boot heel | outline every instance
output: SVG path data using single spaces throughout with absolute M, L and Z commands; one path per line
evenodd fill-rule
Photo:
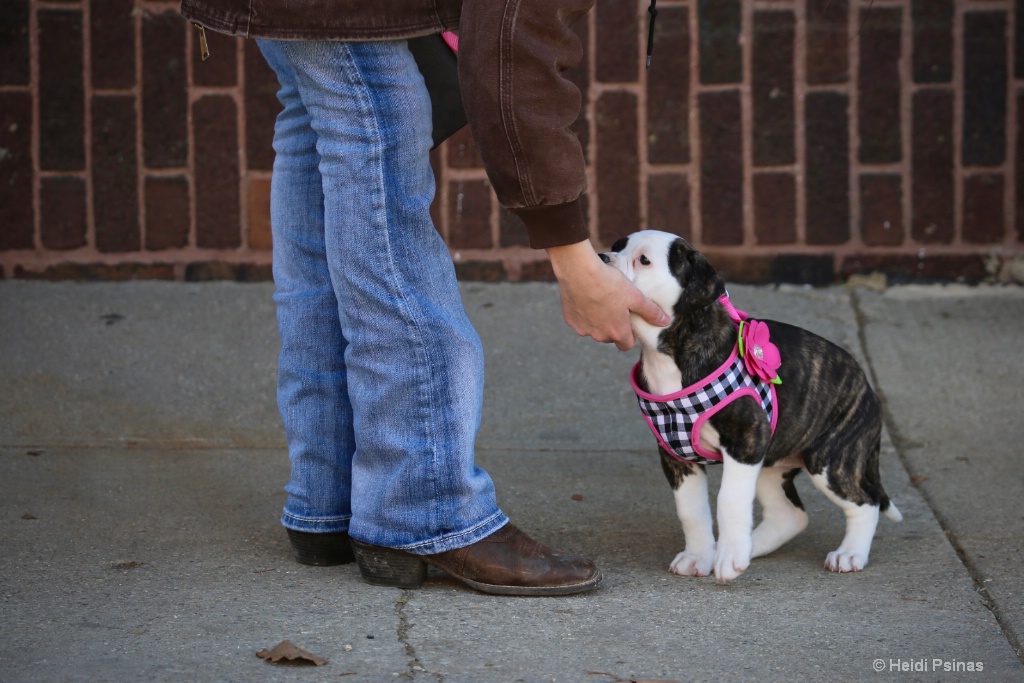
M 351 544 L 363 579 L 369 584 L 405 588 L 419 588 L 423 583 L 427 574 L 427 566 L 424 560 L 417 556 L 404 551 L 387 548 L 361 543 L 352 539 Z
M 354 562 L 354 557 L 347 533 L 317 533 L 303 532 L 287 529 L 287 534 L 293 550 L 293 554 L 296 561 L 303 564 L 318 566 L 332 566 Z

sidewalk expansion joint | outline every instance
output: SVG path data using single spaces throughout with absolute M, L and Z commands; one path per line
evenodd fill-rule
M 923 487 L 906 454 L 906 449 L 910 440 L 902 435 L 890 410 L 888 400 L 880 385 L 867 341 L 866 328 L 869 321 L 861 306 L 859 295 L 855 289 L 850 289 L 850 302 L 856 318 L 858 342 L 864 357 L 872 386 L 879 397 L 882 407 L 884 424 L 889 434 L 898 457 L 904 469 L 910 477 L 910 485 L 917 490 L 931 511 L 958 557 L 966 569 L 984 606 L 992 613 L 1011 648 L 1020 661 L 1024 663 L 1024 643 L 1004 617 L 995 601 L 991 598 L 986 585 L 986 577 L 963 547 L 944 515 L 940 513 L 933 499 Z

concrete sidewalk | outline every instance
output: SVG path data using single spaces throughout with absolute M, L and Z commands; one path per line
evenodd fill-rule
M 904 287 L 878 293 L 867 290 L 729 287 L 738 307 L 804 326 L 851 349 L 865 363 L 888 408 L 881 475 L 906 521 L 881 521 L 867 570 L 855 575 L 831 575 L 820 564 L 842 537 L 843 515 L 801 477 L 798 486 L 812 518 L 810 529 L 728 586 L 670 575 L 666 567 L 683 544 L 670 492 L 625 378 L 636 357 L 578 337 L 561 322 L 556 287 L 542 284 L 464 284 L 464 296 L 487 350 L 487 395 L 477 461 L 496 479 L 500 504 L 518 524 L 546 543 L 595 557 L 605 573 L 605 585 L 593 594 L 563 598 L 503 598 L 480 595 L 438 574 L 415 592 L 363 585 L 354 566 L 315 569 L 293 563 L 279 519 L 288 464 L 274 397 L 277 337 L 269 284 L 56 283 L 0 282 L 0 625 L 0 681 L 463 681 L 566 681 L 596 683 L 636 679 L 691 681 L 1023 680 L 1024 580 L 1019 572 L 1024 542 L 1024 421 L 1021 410 L 1024 291 L 1018 288 Z M 254 656 L 285 638 L 331 662 L 320 668 L 273 666 Z

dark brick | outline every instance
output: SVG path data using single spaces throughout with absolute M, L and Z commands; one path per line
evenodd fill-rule
M 32 280 L 65 281 L 71 280 L 90 281 L 167 280 L 175 280 L 174 265 L 164 263 L 125 263 L 113 265 L 98 263 L 63 263 L 45 268 L 41 271 L 27 271 L 22 268 L 15 268 L 14 277 Z
M 453 249 L 474 248 L 488 249 L 493 246 L 490 221 L 492 195 L 489 183 L 485 180 L 473 181 L 449 181 L 449 247 Z
M 864 163 L 889 163 L 899 161 L 902 156 L 900 126 L 900 100 L 901 84 L 899 70 L 901 41 L 902 8 L 865 8 L 861 10 L 860 62 L 858 80 L 859 160 Z
M 39 50 L 39 135 L 40 167 L 45 170 L 83 170 L 85 166 L 83 57 L 83 29 L 81 12 L 64 10 L 39 10 L 37 15 Z
M 247 194 L 247 201 L 248 243 L 250 248 L 258 250 L 272 250 L 272 235 L 270 215 L 270 202 L 271 182 L 269 178 L 251 178 L 248 183 Z
M 602 94 L 596 103 L 597 143 L 601 152 L 597 158 L 596 183 L 598 202 L 600 241 L 607 243 L 614 242 L 617 238 L 637 230 L 640 225 L 639 184 L 639 159 L 637 145 L 638 128 L 637 97 L 631 93 L 613 91 Z
M 824 287 L 835 283 L 836 258 L 832 254 L 820 255 L 783 254 L 777 257 L 772 268 L 772 282 L 809 285 L 817 287 Z
M 743 81 L 743 62 L 740 41 L 742 14 L 742 4 L 740 0 L 699 0 L 698 7 L 699 41 L 699 65 L 701 82 L 705 84 L 736 83 Z
M 834 255 L 781 255 L 777 256 L 740 254 L 735 251 L 722 252 L 706 251 L 705 256 L 728 283 L 757 284 L 778 283 L 801 284 L 816 286 L 826 286 L 833 283 L 835 279 Z
M 689 131 L 690 49 L 688 11 L 686 7 L 669 7 L 659 11 L 655 27 L 655 41 L 657 56 L 647 74 L 647 98 L 648 159 L 651 164 L 685 163 L 690 162 Z
M 849 78 L 848 63 L 849 38 L 848 33 L 848 0 L 807 0 L 806 78 L 808 83 L 814 85 L 846 82 Z
M 146 177 L 145 185 L 146 248 L 152 250 L 184 247 L 188 245 L 190 218 L 189 188 L 187 179 L 183 177 Z
M 135 99 L 132 95 L 94 96 L 92 103 L 92 176 L 93 208 L 97 247 L 100 251 L 111 252 L 134 251 L 140 249 L 139 202 L 137 186 L 138 172 L 136 157 L 136 122 Z
M 32 144 L 33 134 L 32 93 L 0 90 L 0 148 L 6 151 L 0 157 L 0 205 L 3 216 L 3 225 L 0 229 L 0 250 L 29 249 L 34 247 L 33 169 Z
M 555 282 L 556 280 L 549 260 L 544 259 L 523 264 L 521 270 L 519 277 L 519 281 L 528 282 Z
M 136 81 L 135 48 L 135 33 L 133 13 L 135 6 L 134 0 L 89 0 L 90 17 L 91 69 L 92 86 L 97 89 L 125 89 L 133 87 Z
M 444 236 L 442 215 L 441 194 L 437 189 L 441 186 L 444 181 L 444 170 L 441 156 L 443 152 L 444 142 L 442 145 L 431 149 L 429 155 L 430 164 L 434 175 L 435 191 L 429 208 L 431 220 L 435 229 L 440 235 Z
M 62 250 L 73 249 L 86 245 L 87 220 L 86 197 L 86 186 L 83 178 L 72 176 L 44 177 L 41 181 L 41 238 L 42 246 L 47 249 Z
M 964 177 L 963 190 L 963 211 L 962 240 L 969 243 L 986 244 L 1000 243 L 1003 241 L 1005 228 L 1004 211 L 1004 177 L 999 174 L 981 174 Z
M 688 175 L 673 173 L 651 174 L 648 179 L 648 224 L 650 228 L 677 234 L 689 240 L 692 239 L 691 216 L 691 193 Z
M 144 163 L 149 168 L 182 167 L 186 165 L 188 132 L 187 127 L 188 101 L 185 61 L 186 25 L 178 12 L 144 13 L 142 28 L 143 72 L 142 94 Z
M 964 165 L 995 166 L 1001 164 L 1005 157 L 1005 120 L 1007 103 L 1008 71 L 1005 30 L 1007 15 L 1003 12 L 969 12 L 964 15 L 964 57 L 963 132 L 962 157 Z
M 897 174 L 865 174 L 860 177 L 861 227 L 862 238 L 867 246 L 894 246 L 902 244 L 904 238 L 902 192 L 902 178 Z
M 194 262 L 186 265 L 184 279 L 190 282 L 219 281 L 226 280 L 240 282 L 264 282 L 273 280 L 271 265 L 267 264 L 211 262 Z
M 752 74 L 753 126 L 753 159 L 756 166 L 791 164 L 795 159 L 794 134 L 794 80 L 793 65 L 795 21 L 792 11 L 759 11 L 754 14 Z
M 476 145 L 469 126 L 466 126 L 454 134 L 444 143 L 447 163 L 450 168 L 483 168 L 483 162 Z
M 756 240 L 758 244 L 790 244 L 796 242 L 796 184 L 793 175 L 789 173 L 758 173 L 753 176 L 754 219 Z
M 806 139 L 806 243 L 813 245 L 832 245 L 847 242 L 850 236 L 849 160 L 848 147 L 848 97 L 844 94 L 833 92 L 813 92 L 807 94 L 805 102 Z
M 205 31 L 210 56 L 205 62 L 200 57 L 198 32 L 193 26 L 192 49 L 192 81 L 195 86 L 212 87 L 230 87 L 236 85 L 238 81 L 237 53 L 240 48 L 239 43 L 239 38 L 209 30 Z M 258 49 L 254 43 L 252 47 Z M 248 43 L 253 41 L 244 41 Z
M 737 250 L 719 251 L 712 249 L 704 249 L 703 253 L 710 263 L 727 283 L 748 284 L 761 284 L 771 282 L 775 257 L 766 255 L 751 255 Z
M 232 248 L 240 246 L 240 166 L 237 142 L 237 111 L 234 99 L 227 95 L 208 95 L 193 103 L 194 156 L 195 160 L 194 186 L 196 213 L 196 245 L 200 247 L 219 248 Z
M 0 85 L 27 85 L 30 80 L 30 51 L 29 28 L 30 6 L 29 0 L 4 0 L 3 10 L 0 14 Z
M 581 42 L 583 58 L 576 66 L 563 72 L 564 77 L 574 84 L 580 89 L 582 105 L 578 117 L 570 128 L 580 141 L 585 159 L 589 163 L 589 149 L 590 123 L 587 117 L 590 87 L 590 72 L 588 59 L 590 38 L 588 21 L 577 21 L 573 27 Z
M 916 92 L 912 100 L 913 115 L 912 166 L 912 206 L 911 235 L 914 240 L 926 243 L 951 242 L 954 236 L 953 133 L 953 116 L 954 94 L 946 90 L 927 89 Z
M 743 240 L 743 150 L 740 94 L 736 91 L 702 92 L 699 96 L 701 144 L 701 239 L 704 244 L 741 244 Z
M 272 144 L 276 119 L 282 107 L 276 96 L 280 86 L 276 76 L 263 57 L 255 41 L 246 40 L 245 45 L 245 109 L 247 161 L 249 169 L 271 170 L 273 166 L 274 152 Z
M 637 3 L 618 0 L 597 0 L 595 8 L 596 16 L 596 40 L 599 47 L 596 56 L 596 77 L 599 82 L 635 82 L 638 77 L 638 39 L 639 33 Z
M 954 0 L 912 0 L 913 56 L 913 78 L 916 83 L 946 83 L 952 81 L 953 71 L 953 36 Z
M 1016 0 L 1014 6 L 1015 24 L 1014 28 L 1015 64 L 1014 73 L 1017 78 L 1024 78 L 1024 0 Z
M 500 282 L 508 280 L 508 275 L 502 263 L 493 261 L 461 261 L 455 263 L 456 276 L 458 280 L 463 281 L 490 282 Z
M 499 235 L 501 247 L 529 247 L 528 233 L 523 222 L 518 216 L 504 208 L 499 208 Z
M 986 257 L 981 255 L 965 255 L 949 254 L 914 256 L 906 255 L 859 254 L 843 258 L 840 267 L 840 274 L 844 277 L 875 272 L 880 272 L 886 275 L 890 284 L 902 284 L 912 282 L 966 282 L 975 283 L 985 281 L 989 276 L 985 262 Z
M 1015 180 L 1015 222 L 1018 241 L 1024 242 L 1024 93 L 1017 93 L 1017 121 L 1015 161 L 1013 172 Z

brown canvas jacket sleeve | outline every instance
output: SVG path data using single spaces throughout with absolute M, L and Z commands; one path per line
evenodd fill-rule
M 587 186 L 582 146 L 570 128 L 581 110 L 581 91 L 563 75 L 582 59 L 582 46 L 571 25 L 593 8 L 594 0 L 464 0 L 460 25 L 459 71 L 464 103 L 473 134 L 500 202 L 524 220 L 533 248 L 544 248 L 576 243 L 590 238 L 579 201 Z

